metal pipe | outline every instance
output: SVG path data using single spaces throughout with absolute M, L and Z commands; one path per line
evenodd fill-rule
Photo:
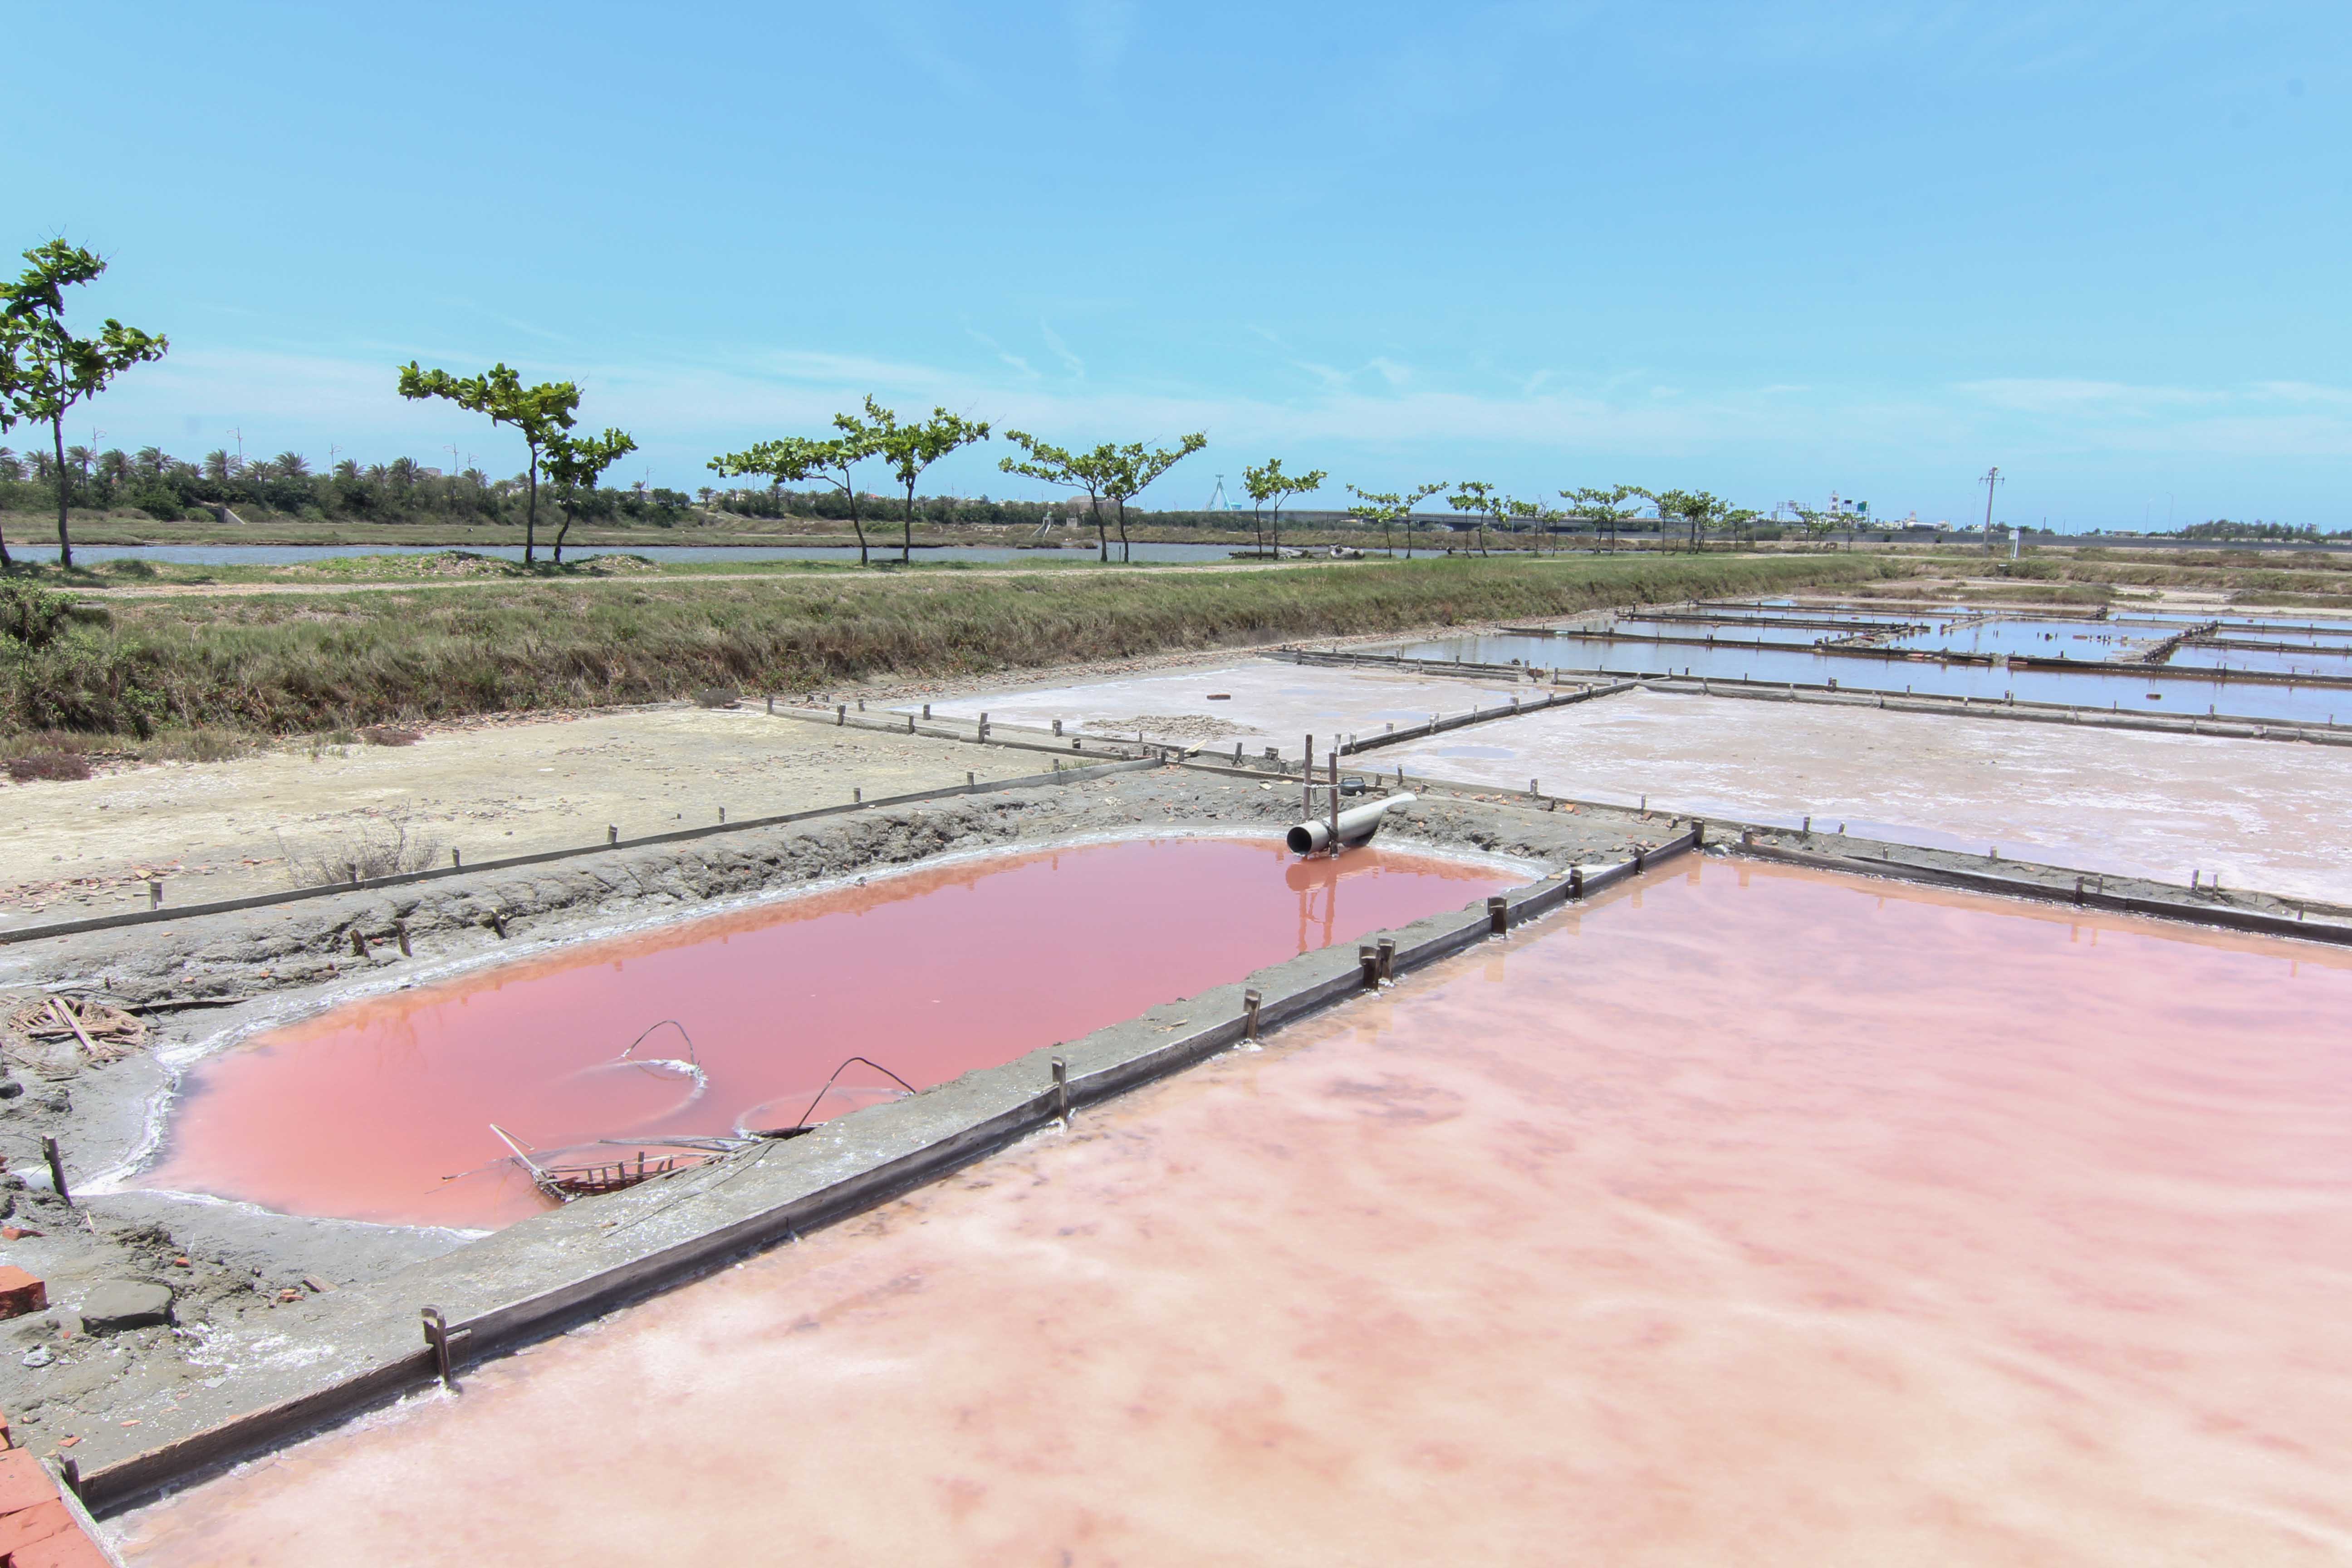
M 1307 856 L 1334 845 L 1348 846 L 1368 841 L 1377 831 L 1386 813 L 1412 805 L 1417 797 L 1403 793 L 1336 814 L 1327 821 L 1305 820 L 1288 829 L 1286 844 L 1292 853 Z

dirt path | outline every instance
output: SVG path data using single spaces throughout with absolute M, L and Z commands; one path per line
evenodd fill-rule
M 739 818 L 838 804 L 861 788 L 870 797 L 945 786 L 975 771 L 982 778 L 1018 776 L 1045 765 L 1034 753 L 822 726 L 749 710 L 710 710 L 682 707 L 466 724 L 430 731 L 413 747 L 287 747 L 219 763 L 163 763 L 79 782 L 26 784 L 9 790 L 9 820 L 0 830 L 0 924 L 27 924 L 145 908 L 149 875 L 162 877 L 167 904 L 238 897 L 323 879 L 319 864 L 366 846 L 388 847 L 402 831 L 436 864 L 456 847 L 471 861 L 602 841 L 609 825 L 629 837 L 715 821 L 721 806 Z

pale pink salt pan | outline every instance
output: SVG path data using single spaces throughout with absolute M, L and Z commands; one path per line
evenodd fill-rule
M 128 1545 L 142 1564 L 604 1561 L 1028 1563 L 2326 1563 L 2352 1552 L 2352 1344 L 2338 1326 L 2352 1273 L 2352 963 L 2336 952 L 1714 861 L 1546 926 L 1112 1107 L 901 1203 L 473 1377 L 464 1396 L 321 1440 L 136 1517 Z

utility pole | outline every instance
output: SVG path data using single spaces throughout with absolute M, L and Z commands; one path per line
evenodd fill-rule
M 1989 553 L 1993 550 L 1992 520 L 1995 489 L 2003 480 L 1997 467 L 1993 467 L 1978 481 L 1987 486 L 1988 495 L 1985 522 L 1986 548 Z

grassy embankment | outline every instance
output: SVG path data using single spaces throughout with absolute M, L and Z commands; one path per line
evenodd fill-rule
M 7 728 L 116 735 L 203 728 L 277 735 L 480 713 L 672 699 L 710 686 L 797 693 L 869 678 L 922 679 L 1194 649 L 1569 613 L 1593 607 L 1874 580 L 1908 569 L 1865 555 L 1769 559 L 1723 556 L 1433 562 L 1146 574 L 1014 574 L 990 578 L 843 576 L 733 584 L 683 581 L 551 582 L 325 595 L 190 596 L 129 601 L 95 611 L 38 646 L 0 637 Z
M 2074 548 L 2042 551 L 2031 548 L 2018 560 L 1966 550 L 1923 551 L 1887 557 L 1910 562 L 1925 574 L 1987 579 L 1961 596 L 1979 599 L 2083 605 L 2120 604 L 2135 590 L 2173 589 L 2214 594 L 2236 603 L 2352 609 L 2352 555 L 2314 552 L 2289 556 L 2244 551 L 2137 551 Z

